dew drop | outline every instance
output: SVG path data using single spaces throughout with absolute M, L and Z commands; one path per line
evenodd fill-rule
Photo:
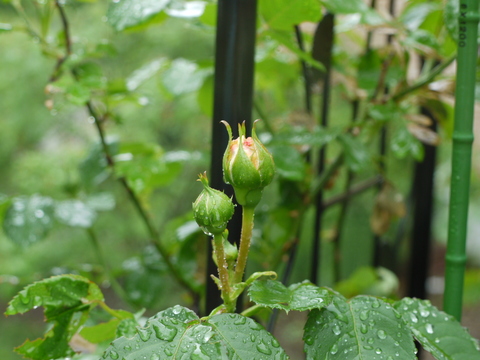
M 330 354 L 335 355 L 338 351 L 338 345 L 335 343 L 330 349 Z
M 428 317 L 430 314 L 431 313 L 427 310 L 423 308 L 421 309 L 420 310 L 420 315 L 423 317 Z
M 140 329 L 139 327 L 138 332 L 139 336 L 142 341 L 146 342 L 150 339 L 151 333 L 148 329 Z
M 418 321 L 418 319 L 415 314 L 411 313 L 410 314 L 411 320 L 413 323 L 417 323 Z
M 160 360 L 160 357 L 156 354 L 155 353 L 151 355 L 150 360 Z
M 382 354 L 382 350 L 380 348 L 376 348 L 375 351 L 376 354 L 378 355 Z
M 246 317 L 242 316 L 240 317 L 238 317 L 237 320 L 235 320 L 234 324 L 237 325 L 244 325 L 246 322 Z
M 154 323 L 153 328 L 158 339 L 170 342 L 174 339 L 177 333 L 177 329 L 172 326 L 164 325 L 163 323 L 159 322 L 155 324 Z
M 279 342 L 274 338 L 272 338 L 271 343 L 272 346 L 276 348 L 279 348 L 280 346 Z
M 313 345 L 314 341 L 313 337 L 309 336 L 308 336 L 304 338 L 304 342 L 308 345 Z
M 379 308 L 380 306 L 380 302 L 378 300 L 374 300 L 371 305 L 373 309 L 374 308 Z
M 378 330 L 377 334 L 378 338 L 383 340 L 384 338 L 385 340 L 387 336 L 384 330 Z
M 434 331 L 433 328 L 432 324 L 428 323 L 426 325 L 425 323 L 425 328 L 427 333 L 429 334 L 433 334 Z
M 257 343 L 256 349 L 260 352 L 266 355 L 271 355 L 272 353 L 271 349 L 262 341 L 258 344 Z
M 367 341 L 367 343 L 371 345 L 372 344 L 375 342 L 374 338 L 369 338 Z
M 365 324 L 361 324 L 360 330 L 362 334 L 366 334 L 368 331 L 368 329 L 366 325 Z
M 440 343 L 440 339 L 439 338 L 435 338 L 434 341 L 436 343 Z
M 339 326 L 336 323 L 332 329 L 333 333 L 338 336 L 339 335 L 341 334 L 341 330 Z
M 367 320 L 367 319 L 369 315 L 369 311 L 367 310 L 365 310 L 361 312 L 359 316 L 360 320 L 364 321 Z
M 362 347 L 366 350 L 372 350 L 373 348 L 373 347 L 369 345 L 365 345 Z
M 115 360 L 119 358 L 119 356 L 117 352 L 113 350 L 111 350 L 109 354 L 110 358 Z

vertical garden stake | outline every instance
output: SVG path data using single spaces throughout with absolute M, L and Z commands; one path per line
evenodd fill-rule
M 458 49 L 455 106 L 455 118 L 453 138 L 451 187 L 450 194 L 448 242 L 447 247 L 445 281 L 444 306 L 445 311 L 460 320 L 462 311 L 462 299 L 464 274 L 466 259 L 465 249 L 468 212 L 471 163 L 471 156 L 473 137 L 473 126 L 474 94 L 477 53 L 477 29 L 479 20 L 478 7 L 478 0 L 461 0 L 459 13 Z
M 250 130 L 253 96 L 254 52 L 255 48 L 257 0 L 218 0 L 215 63 L 214 102 L 212 128 L 212 138 L 210 184 L 215 189 L 223 190 L 230 195 L 234 194 L 231 187 L 227 187 L 223 181 L 222 164 L 223 155 L 228 143 L 228 138 L 224 127 L 219 121 L 224 120 L 230 123 L 235 137 L 237 136 L 237 124 L 246 121 L 246 128 Z M 208 257 L 206 287 L 206 314 L 222 303 L 216 286 L 209 276 L 217 270 L 212 258 Z M 238 206 L 229 226 L 230 234 L 229 239 L 240 239 L 241 219 L 241 210 Z

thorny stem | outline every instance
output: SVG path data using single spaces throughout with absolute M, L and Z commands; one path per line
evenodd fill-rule
M 60 69 L 62 65 L 69 57 L 72 53 L 72 47 L 70 33 L 69 25 L 67 17 L 62 5 L 60 4 L 59 0 L 55 0 L 55 5 L 58 10 L 61 20 L 64 34 L 65 48 L 65 55 L 57 60 L 57 63 L 51 77 L 49 81 L 53 82 L 57 80 L 60 74 Z
M 221 289 L 222 298 L 226 307 L 228 312 L 233 312 L 235 307 L 230 298 L 231 290 L 229 278 L 228 267 L 226 260 L 224 249 L 223 240 L 223 234 L 215 234 L 213 240 L 213 247 L 215 256 L 216 256 L 219 275 L 220 280 L 221 284 Z
M 238 256 L 235 268 L 234 282 L 238 283 L 242 281 L 246 266 L 251 239 L 254 221 L 254 207 L 243 206 L 242 212 L 243 212 L 242 228 Z
M 161 244 L 159 234 L 153 224 L 150 216 L 133 190 L 124 177 L 120 177 L 119 180 L 126 191 L 148 230 L 152 243 L 163 258 L 171 273 L 180 284 L 190 292 L 194 299 L 197 291 L 181 276 L 180 271 L 175 267 L 170 258 L 168 253 Z M 89 114 L 92 118 L 100 138 L 102 149 L 108 165 L 115 173 L 115 163 L 107 144 L 104 130 L 102 124 L 105 118 L 99 116 L 90 100 L 85 103 Z M 65 37 L 66 55 L 63 61 L 58 61 L 64 62 L 71 52 L 71 42 L 68 19 L 60 3 L 56 0 L 55 3 L 60 14 Z M 76 80 L 79 75 L 72 69 L 72 74 Z M 60 65 L 57 63 L 56 71 L 58 69 Z M 55 80 L 55 74 L 51 76 Z

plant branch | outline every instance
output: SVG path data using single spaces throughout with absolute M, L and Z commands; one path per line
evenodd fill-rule
M 180 271 L 174 266 L 166 249 L 161 245 L 159 234 L 152 222 L 151 218 L 149 214 L 142 204 L 140 200 L 123 176 L 118 179 L 124 188 L 135 207 L 135 208 L 142 219 L 148 231 L 151 238 L 151 242 L 163 258 L 171 273 L 182 286 L 189 290 L 193 297 L 195 297 L 196 291 L 181 275 Z M 89 114 L 93 119 L 96 128 L 100 138 L 102 149 L 108 165 L 115 174 L 115 163 L 112 155 L 108 147 L 104 130 L 102 125 L 105 119 L 97 113 L 90 99 L 85 105 Z M 61 18 L 65 37 L 66 54 L 67 58 L 71 51 L 71 43 L 68 19 L 62 7 L 57 0 L 55 1 Z M 74 68 L 71 71 L 74 78 L 78 81 L 78 75 Z
M 452 56 L 437 66 L 428 74 L 427 74 L 418 81 L 411 86 L 404 89 L 391 97 L 392 101 L 398 101 L 407 95 L 430 83 L 433 79 L 441 73 L 456 59 L 456 55 L 452 55 Z
M 377 175 L 377 176 L 354 185 L 347 190 L 343 193 L 333 196 L 325 201 L 324 201 L 322 205 L 323 209 L 326 209 L 336 204 L 341 203 L 350 198 L 377 185 L 382 183 L 384 180 L 381 175 Z
M 312 200 L 317 195 L 319 191 L 321 191 L 338 168 L 343 164 L 344 159 L 344 155 L 342 152 L 334 161 L 334 162 L 329 165 L 312 183 L 309 195 Z
M 55 0 L 55 5 L 58 10 L 63 28 L 65 45 L 65 52 L 64 56 L 60 57 L 57 61 L 56 65 L 51 77 L 50 76 L 49 82 L 53 82 L 57 80 L 60 74 L 60 70 L 62 65 L 69 57 L 72 53 L 72 44 L 70 34 L 70 29 L 68 19 L 64 10 L 63 5 L 60 4 L 59 0 Z
M 235 307 L 232 303 L 230 297 L 231 292 L 230 283 L 229 279 L 228 266 L 225 255 L 223 241 L 223 234 L 215 234 L 213 238 L 213 245 L 214 255 L 216 256 L 219 275 L 220 280 L 221 284 L 221 294 L 228 312 L 233 312 Z
M 243 280 L 243 276 L 245 271 L 252 234 L 254 214 L 254 207 L 249 207 L 243 206 L 242 210 L 243 214 L 241 236 L 239 248 L 238 256 L 235 267 L 234 283 L 239 283 Z

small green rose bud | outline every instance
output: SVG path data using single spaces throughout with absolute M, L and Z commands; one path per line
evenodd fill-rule
M 230 198 L 222 192 L 210 187 L 206 173 L 199 175 L 199 179 L 205 187 L 193 204 L 194 217 L 197 223 L 207 235 L 221 234 L 226 229 L 228 221 L 230 220 L 234 212 L 234 206 Z
M 245 122 L 238 125 L 239 129 L 239 137 L 233 140 L 231 128 L 227 122 L 222 121 L 226 127 L 230 138 L 228 145 L 223 158 L 223 169 L 225 182 L 233 186 L 238 203 L 244 206 L 256 206 L 261 199 L 263 188 L 272 182 L 275 171 L 275 167 L 273 157 L 257 137 L 255 129 L 255 122 L 252 131 L 252 137 L 246 137 Z

